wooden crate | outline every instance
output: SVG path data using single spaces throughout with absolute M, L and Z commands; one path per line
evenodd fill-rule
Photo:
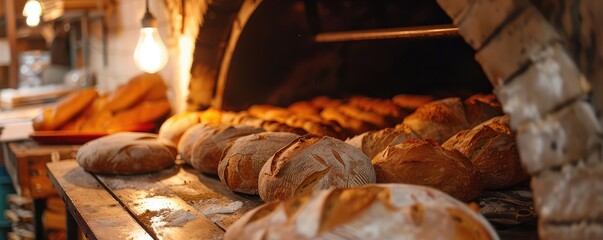
M 79 145 L 42 145 L 30 140 L 24 141 L 8 143 L 8 157 L 5 161 L 5 165 L 8 172 L 12 179 L 16 189 L 19 194 L 36 199 L 45 198 L 57 195 L 48 178 L 47 173 L 46 163 L 75 158 Z

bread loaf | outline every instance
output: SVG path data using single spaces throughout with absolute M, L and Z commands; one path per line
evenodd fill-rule
M 288 200 L 267 203 L 248 212 L 228 228 L 224 236 L 226 240 L 243 239 L 259 240 L 264 239 L 284 240 L 321 239 L 471 239 L 475 240 L 498 239 L 496 232 L 486 219 L 461 202 L 435 189 L 413 185 L 395 184 L 374 184 L 353 188 L 323 190 L 297 196 Z
M 33 120 L 33 126 L 35 130 L 56 130 L 78 115 L 91 105 L 94 100 L 98 95 L 97 91 L 93 88 L 87 88 L 73 93 L 63 98 L 51 107 L 44 108 L 40 114 L 35 118 Z
M 470 125 L 466 117 L 463 104 L 459 98 L 449 98 L 429 103 L 419 108 L 412 114 L 408 116 L 404 119 L 403 123 L 411 128 L 415 132 L 423 138 L 434 140 L 440 144 L 460 131 L 465 129 L 469 129 Z
M 217 175 L 218 165 L 223 151 L 229 143 L 241 137 L 256 133 L 263 132 L 263 129 L 245 125 L 240 125 L 238 126 L 222 126 L 213 128 L 208 131 L 205 131 L 197 137 L 192 147 L 192 152 L 190 160 L 190 164 L 201 172 L 209 174 Z
M 373 112 L 386 117 L 391 121 L 395 123 L 400 122 L 406 114 L 402 109 L 389 100 L 370 98 L 362 96 L 354 96 L 349 99 L 348 104 L 355 107 L 365 111 Z
M 387 128 L 377 131 L 371 131 L 358 135 L 348 140 L 345 142 L 360 149 L 371 159 L 377 154 L 383 150 L 387 147 L 391 145 L 395 145 L 409 138 L 418 138 L 418 136 L 407 127 L 400 127 L 396 128 Z
M 476 126 L 487 120 L 488 120 L 494 117 L 503 115 L 502 106 L 497 100 L 495 95 L 491 94 L 486 95 L 480 94 L 476 94 L 465 100 L 464 103 L 467 119 L 471 127 Z
M 90 172 L 106 174 L 139 174 L 157 171 L 174 165 L 177 153 L 175 145 L 169 141 L 162 139 L 158 139 L 156 134 L 124 132 L 110 135 L 96 139 L 85 144 L 78 150 L 76 158 L 81 167 Z
M 159 99 L 161 100 L 147 101 L 141 102 L 129 109 L 116 113 L 109 123 L 107 127 L 107 131 L 109 132 L 126 131 L 130 130 L 135 129 L 138 125 L 146 123 L 152 123 L 163 117 L 167 116 L 170 112 L 171 108 L 170 103 L 165 99 Z
M 289 110 L 297 114 L 300 114 L 314 116 L 319 116 L 321 109 L 318 107 L 307 101 L 299 101 L 289 106 L 288 109 Z
M 441 190 L 463 201 L 469 201 L 478 196 L 482 189 L 478 174 L 469 161 L 464 155 L 455 150 L 447 150 L 441 147 L 435 142 L 431 140 L 411 138 L 399 144 L 387 147 L 386 149 L 375 156 L 372 160 L 375 170 L 378 183 L 405 183 L 421 185 L 433 187 Z
M 370 123 L 361 120 L 356 118 L 351 117 L 342 112 L 336 107 L 326 107 L 321 113 L 321 117 L 327 120 L 331 120 L 336 122 L 356 135 L 372 130 L 376 130 L 377 128 L 376 126 Z
M 414 95 L 400 94 L 398 95 L 397 95 L 392 98 L 392 102 L 399 107 L 412 110 L 416 109 L 428 103 L 433 101 L 435 99 L 431 96 L 423 95 Z
M 192 153 L 194 145 L 197 139 L 202 135 L 208 132 L 213 132 L 218 130 L 218 126 L 213 126 L 209 124 L 203 123 L 198 123 L 188 128 L 182 135 L 178 143 L 177 147 L 180 154 L 180 158 L 192 166 L 191 158 L 192 160 Z
M 177 145 L 185 131 L 189 128 L 197 124 L 201 121 L 199 112 L 185 112 L 183 113 L 177 114 L 167 119 L 161 126 L 158 133 L 159 137 L 165 139 L 172 141 L 173 143 Z
M 266 201 L 271 201 L 277 199 L 285 199 L 317 189 L 337 188 L 358 186 L 375 182 L 374 170 L 367 156 L 358 149 L 344 142 L 331 137 L 321 137 L 313 135 L 306 135 L 293 141 L 274 154 L 261 169 L 258 184 L 260 198 Z
M 341 104 L 341 101 L 337 99 L 332 99 L 326 96 L 319 96 L 317 97 L 316 97 L 311 100 L 311 104 L 316 107 L 320 109 L 324 109 L 328 107 L 333 107 L 337 106 Z
M 281 148 L 300 136 L 292 133 L 276 132 L 263 132 L 242 137 L 237 139 L 225 149 L 221 160 L 218 167 L 218 175 L 221 181 L 233 191 L 250 194 L 258 194 L 258 176 L 263 165 Z
M 449 149 L 454 149 L 459 151 L 469 158 L 472 164 L 479 174 L 483 185 L 485 189 L 497 189 L 509 187 L 527 179 L 528 175 L 521 165 L 514 136 L 508 125 L 509 120 L 508 115 L 504 117 L 496 117 L 470 130 L 465 130 L 460 132 L 445 142 L 442 147 Z
M 360 109 L 353 106 L 344 104 L 337 107 L 338 111 L 345 115 L 350 117 L 356 119 L 369 123 L 374 126 L 378 129 L 386 128 L 390 125 L 385 117 L 376 113 L 369 111 Z
M 109 95 L 107 103 L 104 107 L 105 109 L 113 112 L 117 112 L 131 107 L 142 101 L 150 92 L 153 95 L 160 95 L 155 92 L 151 92 L 151 89 L 158 88 L 156 85 L 165 85 L 161 77 L 157 74 L 141 74 L 133 78 L 126 83 L 118 87 L 113 93 Z M 151 99 L 157 97 L 155 96 L 150 96 Z

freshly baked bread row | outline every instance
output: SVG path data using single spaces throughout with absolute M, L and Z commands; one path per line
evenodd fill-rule
M 428 103 L 420 107 L 413 113 L 405 118 L 403 123 L 409 127 L 423 138 L 432 139 L 441 144 L 455 134 L 462 130 L 469 129 L 493 117 L 503 115 L 500 104 L 493 95 L 475 95 L 463 102 L 460 98 L 448 98 Z
M 345 139 L 348 135 L 338 125 L 333 122 L 326 121 L 317 116 L 297 114 L 284 108 L 267 105 L 253 105 L 248 110 L 249 114 L 264 120 L 274 121 L 285 124 L 292 127 L 304 129 L 308 133 L 325 136 L 331 136 L 340 139 Z
M 509 187 L 527 179 L 528 175 L 521 165 L 514 136 L 509 126 L 509 116 L 499 116 L 491 119 L 477 126 L 470 130 L 463 130 L 445 142 L 442 147 L 449 149 L 455 149 L 466 155 L 479 174 L 483 185 L 485 189 L 497 189 Z
M 472 239 L 477 240 L 498 239 L 496 232 L 484 217 L 474 211 L 466 205 L 439 191 L 431 188 L 413 185 L 395 184 L 375 184 L 351 188 L 343 188 L 309 192 L 284 201 L 269 202 L 248 212 L 228 228 L 224 236 L 226 240 L 243 239 L 290 239 L 294 240 L 307 239 Z

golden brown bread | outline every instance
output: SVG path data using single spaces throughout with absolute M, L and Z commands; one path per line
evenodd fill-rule
M 439 143 L 442 143 L 455 134 L 462 130 L 470 128 L 470 125 L 466 117 L 463 104 L 459 98 L 448 98 L 429 103 L 420 107 L 413 113 L 404 119 L 403 123 L 409 127 L 423 138 L 434 140 Z
M 314 135 L 306 135 L 296 139 L 276 152 L 266 163 L 262 168 L 260 172 L 258 185 L 260 197 L 267 202 L 277 199 L 284 199 L 308 192 L 314 189 L 322 189 L 358 186 L 375 182 L 374 171 L 369 159 L 358 149 L 340 140 L 328 136 L 322 137 Z
M 237 139 L 224 150 L 223 155 L 218 167 L 218 176 L 223 183 L 233 191 L 250 194 L 258 194 L 258 179 L 262 166 L 281 148 L 300 136 L 292 133 L 276 132 L 263 132 L 242 137 Z
M 116 113 L 110 121 L 106 129 L 108 132 L 112 132 L 134 130 L 138 125 L 146 123 L 150 123 L 154 122 L 159 119 L 168 115 L 171 109 L 170 103 L 165 99 L 161 99 L 159 100 L 149 101 L 145 101 L 138 104 L 130 108 L 120 112 Z
M 111 94 L 108 97 L 107 103 L 104 107 L 105 109 L 113 112 L 117 112 L 131 107 L 142 101 L 150 92 L 151 94 L 150 99 L 158 96 L 161 89 L 154 89 L 155 88 L 161 88 L 155 85 L 165 85 L 161 77 L 157 74 L 146 74 L 146 73 L 134 77 L 125 84 L 120 86 Z M 157 90 L 151 93 L 151 89 Z
M 349 105 L 344 104 L 337 106 L 337 110 L 343 114 L 349 117 L 363 121 L 368 123 L 376 127 L 376 129 L 380 129 L 385 128 L 390 126 L 390 125 L 385 117 L 376 113 L 366 110 L 362 110 L 356 107 Z
M 316 191 L 283 201 L 276 201 L 265 204 L 248 212 L 228 228 L 224 236 L 226 240 L 243 239 L 259 240 L 268 238 L 276 240 L 327 239 L 444 239 L 481 240 L 498 239 L 496 232 L 485 218 L 457 200 L 435 189 L 415 185 L 395 184 L 373 184 L 352 188 L 345 188 Z
M 376 130 L 377 128 L 376 126 L 370 123 L 361 120 L 356 118 L 351 117 L 345 114 L 338 109 L 338 107 L 326 107 L 321 113 L 321 117 L 327 120 L 331 120 L 336 122 L 344 128 L 356 135 L 372 130 Z
M 414 133 L 409 127 L 401 126 L 397 128 L 387 128 L 377 131 L 371 131 L 358 135 L 353 138 L 346 140 L 346 144 L 347 143 L 360 149 L 371 159 L 376 155 L 387 147 L 391 145 L 395 145 L 409 138 L 418 138 L 419 136 Z
M 183 113 L 177 114 L 167 119 L 161 126 L 158 133 L 159 138 L 167 139 L 171 141 L 177 145 L 185 131 L 189 128 L 201 122 L 200 112 L 185 112 Z
M 341 100 L 335 99 L 330 98 L 326 96 L 319 96 L 314 98 L 310 101 L 312 105 L 320 109 L 324 109 L 328 107 L 333 107 L 337 106 L 341 104 Z
M 340 139 L 344 139 L 348 136 L 337 126 L 330 122 L 322 120 L 319 116 L 297 114 L 284 108 L 281 108 L 269 105 L 253 105 L 248 110 L 251 115 L 267 121 L 276 121 L 287 125 L 294 128 L 300 128 L 309 133 L 324 136 L 331 136 Z
M 176 148 L 169 140 L 158 139 L 156 134 L 124 132 L 110 135 L 96 139 L 87 143 L 78 149 L 76 158 L 79 164 L 87 171 L 106 174 L 139 174 L 157 171 L 174 165 L 177 153 Z
M 503 115 L 502 106 L 497 100 L 495 95 L 491 94 L 486 95 L 480 94 L 476 94 L 465 100 L 464 103 L 467 119 L 471 127 L 477 126 L 483 122 L 490 119 L 494 117 Z
M 93 88 L 87 88 L 73 93 L 63 98 L 51 107 L 44 108 L 40 114 L 33 120 L 33 126 L 35 130 L 56 130 L 58 129 L 69 121 L 74 118 L 92 104 L 94 100 L 98 95 L 97 91 Z
M 311 102 L 305 101 L 300 101 L 295 103 L 294 103 L 287 108 L 289 110 L 297 114 L 300 114 L 314 116 L 319 116 L 321 109 L 320 107 L 314 106 Z
M 187 128 L 182 135 L 178 143 L 177 147 L 180 154 L 180 158 L 186 162 L 190 165 L 192 165 L 191 161 L 193 148 L 196 141 L 199 137 L 207 132 L 216 131 L 218 130 L 218 127 L 205 123 L 199 123 Z
M 383 116 L 387 117 L 388 121 L 395 123 L 400 122 L 406 114 L 402 109 L 389 100 L 372 98 L 361 96 L 354 96 L 349 99 L 348 104 L 352 106 L 356 107 L 362 110 L 367 111 L 373 112 Z
M 405 183 L 421 185 L 433 187 L 441 190 L 463 201 L 470 201 L 479 195 L 482 189 L 481 182 L 478 174 L 468 159 L 461 153 L 455 150 L 448 150 L 441 147 L 435 142 L 431 140 L 411 138 L 399 144 L 387 147 L 385 150 L 375 156 L 372 160 L 377 177 L 377 182 L 382 183 Z
M 445 142 L 442 147 L 449 149 L 455 149 L 467 156 L 480 176 L 485 189 L 497 189 L 509 187 L 527 179 L 528 175 L 521 165 L 514 136 L 508 125 L 508 116 L 496 117 L 491 120 L 479 125 L 473 129 L 460 132 Z
M 428 103 L 433 101 L 435 99 L 431 96 L 423 95 L 416 95 L 400 94 L 393 97 L 392 100 L 393 103 L 398 106 L 405 109 L 409 109 L 413 110 L 418 108 Z
M 189 163 L 195 168 L 199 170 L 200 172 L 210 174 L 217 175 L 218 165 L 223 151 L 229 143 L 241 137 L 256 133 L 263 132 L 264 129 L 246 125 L 240 125 L 236 126 L 221 126 L 213 128 L 208 131 L 205 131 L 197 137 L 192 146 L 192 152 Z

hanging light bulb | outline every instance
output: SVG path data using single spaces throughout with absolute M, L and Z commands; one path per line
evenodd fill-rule
M 31 27 L 34 27 L 38 25 L 40 21 L 40 17 L 38 16 L 28 16 L 26 19 L 26 24 Z
M 160 37 L 157 28 L 157 21 L 149 11 L 148 4 L 148 0 L 146 2 L 146 11 L 144 16 L 141 21 L 142 25 L 138 42 L 134 52 L 134 61 L 138 68 L 145 72 L 152 73 L 158 72 L 160 70 L 167 64 L 168 58 L 167 50 Z
M 23 10 L 22 15 L 26 17 L 33 16 L 37 16 L 37 17 L 41 16 L 42 12 L 42 7 L 41 3 L 37 0 L 28 0 L 24 6 Z
M 42 14 L 42 4 L 37 0 L 28 0 L 25 5 L 23 9 L 22 15 L 26 17 L 26 24 L 31 27 L 37 26 L 38 25 L 40 21 L 40 17 Z

